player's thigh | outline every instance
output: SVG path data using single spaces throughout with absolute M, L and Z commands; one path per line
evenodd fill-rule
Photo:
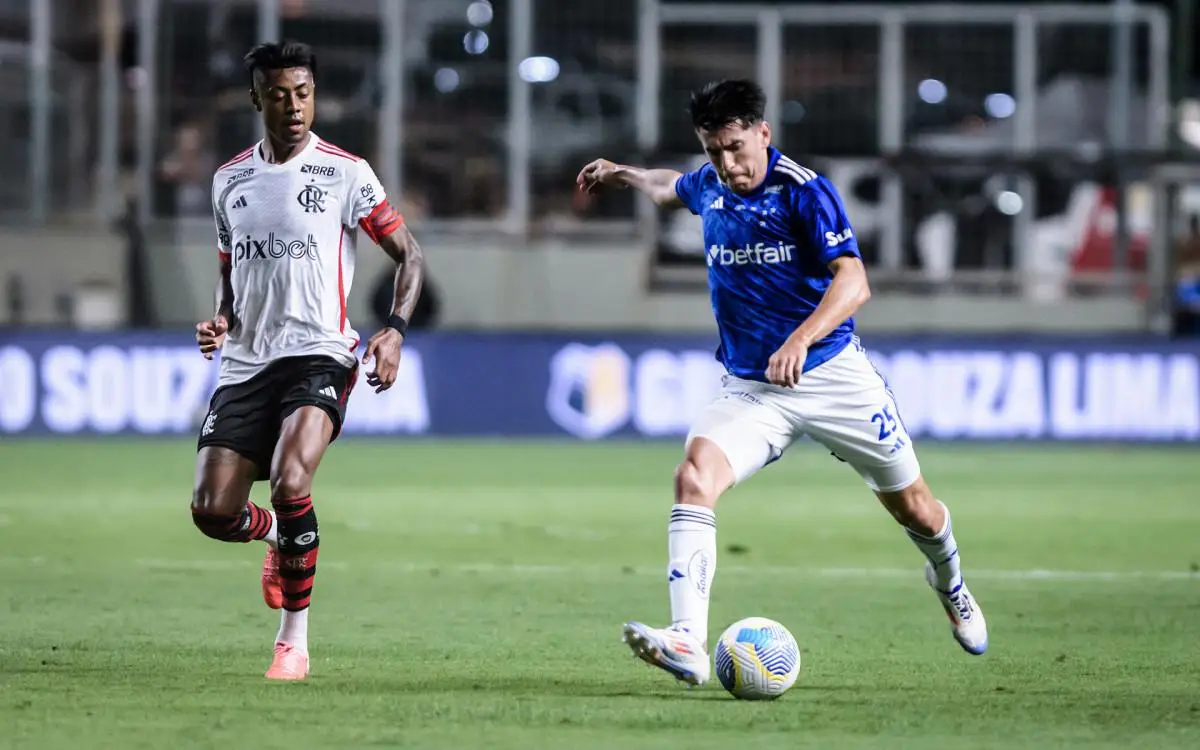
M 800 393 L 804 432 L 829 449 L 833 455 L 853 467 L 871 489 L 877 492 L 895 492 L 910 486 L 920 478 L 921 470 L 912 441 L 900 416 L 899 405 L 885 382 L 860 349 L 851 347 L 834 359 L 806 374 Z
M 312 480 L 333 436 L 333 422 L 324 408 L 312 405 L 304 405 L 293 410 L 283 421 L 271 464 L 270 477 L 273 494 L 289 497 L 297 497 L 309 494 Z
M 732 473 L 732 483 L 737 484 L 744 481 L 768 464 L 778 459 L 798 434 L 793 423 L 775 402 L 776 398 L 763 384 L 729 377 L 718 396 L 700 414 L 686 438 L 689 451 L 697 438 L 703 438 L 721 451 Z
M 277 389 L 270 372 L 266 371 L 245 382 L 221 387 L 213 395 L 197 440 L 197 485 L 212 472 L 226 472 L 218 467 L 236 463 L 240 466 L 239 471 L 249 471 L 252 465 L 255 479 L 266 479 L 277 432 L 279 406 Z
M 326 357 L 305 357 L 288 363 L 287 386 L 281 401 L 281 420 L 279 436 L 271 462 L 271 480 L 274 492 L 290 495 L 307 494 L 311 481 L 328 447 L 337 437 L 344 422 L 348 397 L 357 379 L 357 367 L 348 367 Z
M 294 412 L 304 407 L 316 407 L 326 413 L 332 425 L 332 429 L 328 442 L 336 440 L 340 433 L 345 420 L 348 399 L 357 381 L 359 365 L 347 366 L 329 357 L 315 356 L 295 358 L 279 362 L 285 383 L 282 393 L 280 411 L 281 424 L 285 423 Z

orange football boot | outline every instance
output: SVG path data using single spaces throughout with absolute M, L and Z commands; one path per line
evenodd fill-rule
M 266 679 L 279 680 L 302 680 L 307 677 L 309 670 L 309 654 L 290 644 L 278 642 L 275 645 L 274 658 L 272 664 L 265 674 Z

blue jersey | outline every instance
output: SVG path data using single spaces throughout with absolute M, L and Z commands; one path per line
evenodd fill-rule
M 840 256 L 861 257 L 840 197 L 832 183 L 771 148 L 766 179 L 751 194 L 741 195 L 724 186 L 711 163 L 679 177 L 675 191 L 690 211 L 702 217 L 712 306 L 721 339 L 716 355 L 730 373 L 741 378 L 764 381 L 769 358 L 816 308 L 833 278 L 828 264 Z M 855 321 L 851 317 L 809 348 L 803 371 L 809 371 L 837 355 L 852 339 Z

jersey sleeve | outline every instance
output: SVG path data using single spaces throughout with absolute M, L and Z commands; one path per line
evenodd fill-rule
M 229 260 L 232 256 L 232 241 L 230 229 L 223 207 L 220 203 L 220 195 L 217 190 L 216 179 L 214 178 L 212 201 L 213 215 L 216 228 L 218 257 L 222 260 Z
M 350 180 L 349 193 L 345 202 L 346 207 L 345 224 L 349 227 L 359 226 L 376 244 L 400 227 L 404 222 L 403 217 L 391 204 L 382 185 L 372 168 L 366 160 L 361 160 L 357 164 L 353 179 Z
M 818 177 L 799 190 L 795 208 L 797 215 L 796 231 L 817 250 L 821 262 L 827 264 L 839 257 L 846 256 L 862 258 L 860 251 L 837 188 L 824 177 Z
M 678 197 L 692 214 L 699 215 L 701 211 L 701 196 L 705 171 L 711 167 L 706 164 L 695 170 L 683 174 L 676 180 L 675 190 Z
M 344 223 L 349 227 L 353 227 L 388 199 L 386 193 L 373 169 L 366 160 L 362 159 L 349 171 L 347 188 L 348 194 L 344 203 Z

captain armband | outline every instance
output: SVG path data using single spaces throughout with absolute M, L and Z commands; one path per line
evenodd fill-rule
M 376 206 L 369 215 L 360 220 L 359 225 L 376 244 L 396 230 L 404 223 L 403 216 L 386 200 Z

